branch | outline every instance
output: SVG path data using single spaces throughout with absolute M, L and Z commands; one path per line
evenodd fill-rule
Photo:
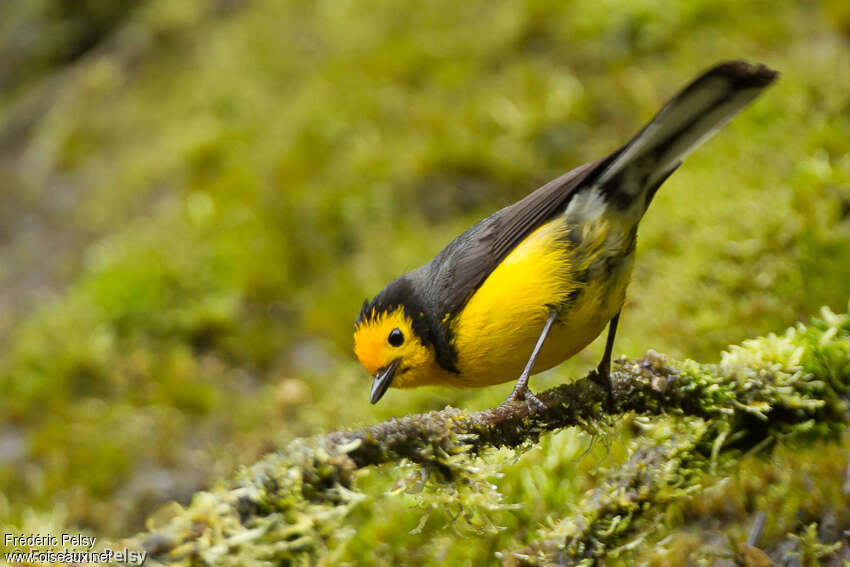
M 228 560 L 248 564 L 255 561 L 304 559 L 332 544 L 349 511 L 364 497 L 355 491 L 355 470 L 406 459 L 430 468 L 448 482 L 460 472 L 456 456 L 533 443 L 545 432 L 596 422 L 605 414 L 606 392 L 589 376 L 537 395 L 548 409 L 535 414 L 522 402 L 474 413 L 452 408 L 390 420 L 356 431 L 337 431 L 320 438 L 294 441 L 283 450 L 245 469 L 226 487 L 196 495 L 188 509 L 161 515 L 150 524 L 153 533 L 141 534 L 134 543 L 149 551 L 150 560 L 165 563 L 217 564 Z M 644 415 L 670 414 L 695 417 L 706 424 L 702 433 L 633 458 L 619 477 L 639 488 L 627 469 L 648 475 L 647 464 L 660 464 L 685 455 L 671 473 L 678 479 L 688 468 L 708 469 L 719 448 L 726 451 L 750 449 L 780 436 L 835 437 L 850 419 L 844 399 L 850 385 L 850 324 L 847 317 L 824 312 L 825 321 L 817 321 L 809 328 L 790 329 L 784 337 L 771 336 L 731 348 L 719 365 L 702 365 L 692 361 L 673 363 L 652 351 L 638 360 L 623 362 L 613 374 L 614 414 L 629 412 Z M 602 537 L 620 511 L 612 498 L 598 498 L 575 530 L 558 531 L 518 553 L 508 555 L 506 561 L 593 561 L 625 540 L 636 528 L 612 529 L 608 538 Z
M 564 519 L 545 531 L 541 538 L 520 550 L 501 553 L 503 566 L 564 565 L 595 566 L 602 559 L 611 555 L 617 556 L 641 544 L 655 526 L 649 522 L 663 514 L 667 505 L 690 496 L 705 486 L 711 476 L 734 465 L 735 458 L 724 458 L 731 454 L 740 455 L 739 451 L 723 443 L 729 437 L 730 429 L 726 420 L 711 420 L 704 422 L 680 424 L 661 438 L 654 438 L 651 443 L 638 442 L 626 463 L 605 475 L 594 490 L 576 508 L 574 515 Z

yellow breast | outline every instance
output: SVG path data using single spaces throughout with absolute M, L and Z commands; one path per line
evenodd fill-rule
M 457 350 L 459 375 L 454 375 L 444 383 L 464 387 L 478 387 L 517 379 L 524 367 L 541 332 L 551 307 L 557 308 L 559 313 L 534 369 L 535 373 L 552 367 L 571 357 L 593 341 L 622 306 L 631 270 L 631 255 L 623 256 L 613 269 L 596 278 L 587 278 L 588 269 L 612 252 L 603 245 L 614 227 L 603 217 L 582 225 L 580 244 L 571 243 L 567 236 L 569 227 L 562 216 L 537 229 L 515 248 L 489 276 L 467 303 L 454 324 L 454 344 Z

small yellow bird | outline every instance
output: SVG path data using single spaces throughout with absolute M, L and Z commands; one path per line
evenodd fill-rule
M 355 355 L 374 378 L 369 399 L 374 405 L 390 387 L 409 388 L 424 385 L 480 387 L 518 379 L 506 403 L 521 398 L 538 409 L 544 406 L 528 389 L 529 375 L 551 368 L 581 351 L 609 325 L 605 352 L 594 376 L 611 392 L 609 375 L 614 336 L 633 266 L 637 226 L 661 183 L 694 151 L 776 79 L 777 73 L 763 66 L 736 61 L 719 64 L 699 76 L 667 104 L 632 140 L 606 157 L 581 166 L 544 185 L 521 200 L 490 215 L 458 236 L 428 263 L 394 280 L 371 301 L 365 300 L 354 328 Z

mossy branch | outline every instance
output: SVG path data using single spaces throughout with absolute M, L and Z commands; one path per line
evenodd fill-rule
M 621 364 L 613 374 L 614 404 L 611 413 L 691 416 L 701 426 L 684 428 L 679 434 L 634 453 L 628 463 L 603 483 L 603 488 L 580 506 L 575 517 L 567 519 L 522 552 L 504 554 L 504 562 L 590 564 L 633 537 L 639 519 L 716 468 L 718 455 L 757 448 L 778 437 L 833 438 L 850 422 L 846 400 L 850 379 L 850 324 L 847 317 L 824 311 L 822 319 L 778 337 L 773 335 L 730 348 L 718 365 L 703 365 L 692 361 L 670 362 L 656 352 Z M 332 546 L 347 514 L 363 496 L 355 491 L 355 470 L 406 459 L 427 467 L 448 482 L 462 472 L 458 457 L 497 447 L 515 447 L 536 441 L 545 432 L 594 422 L 606 414 L 606 392 L 590 376 L 537 395 L 549 409 L 533 414 L 523 402 L 474 413 L 453 408 L 386 421 L 360 430 L 334 432 L 319 438 L 292 442 L 285 450 L 244 469 L 228 486 L 196 495 L 188 509 L 176 508 L 155 517 L 149 525 L 153 532 L 137 536 L 135 543 L 150 551 L 150 559 L 161 563 L 244 564 L 260 561 L 279 563 L 308 559 Z

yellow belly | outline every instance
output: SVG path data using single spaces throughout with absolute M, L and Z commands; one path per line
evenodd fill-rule
M 622 246 L 622 250 L 606 246 L 609 241 L 623 243 L 619 223 L 612 224 L 603 217 L 582 226 L 581 245 L 570 244 L 566 236 L 569 228 L 562 216 L 537 229 L 510 253 L 469 300 L 454 324 L 454 343 L 457 349 L 459 374 L 447 375 L 437 382 L 464 387 L 478 387 L 515 380 L 523 369 L 537 341 L 552 306 L 560 312 L 542 349 L 534 373 L 551 368 L 576 354 L 596 338 L 622 306 L 632 267 L 631 247 Z M 584 282 L 577 276 L 614 255 L 614 268 Z M 612 230 L 620 236 L 611 239 Z

